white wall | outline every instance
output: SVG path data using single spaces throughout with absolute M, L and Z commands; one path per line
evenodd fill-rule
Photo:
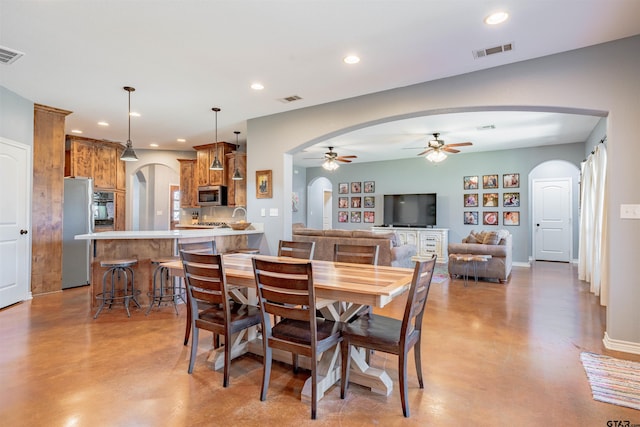
M 277 207 L 281 210 L 289 203 L 292 189 L 290 153 L 333 135 L 397 118 L 423 115 L 451 110 L 489 107 L 519 109 L 523 106 L 549 111 L 571 108 L 593 111 L 594 115 L 608 115 L 607 125 L 609 169 L 607 191 L 609 196 L 608 215 L 609 244 L 608 257 L 611 262 L 608 279 L 611 288 L 607 313 L 607 334 L 610 339 L 640 351 L 640 286 L 636 285 L 636 259 L 640 249 L 640 222 L 619 219 L 619 205 L 623 203 L 640 203 L 640 196 L 635 185 L 640 179 L 640 169 L 636 164 L 640 156 L 638 108 L 640 81 L 637 77 L 640 66 L 640 36 L 591 47 L 444 79 L 255 119 L 248 120 L 248 177 L 260 169 L 273 169 L 274 199 L 254 199 L 255 182 L 248 181 L 249 211 L 256 215 L 262 207 Z M 265 234 L 271 248 L 276 240 L 290 235 L 291 213 L 268 220 L 265 224 Z

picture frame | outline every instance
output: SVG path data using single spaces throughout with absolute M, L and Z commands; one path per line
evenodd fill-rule
M 352 211 L 350 212 L 351 216 L 350 219 L 352 223 L 360 223 L 361 221 L 361 212 L 359 211 Z
M 349 192 L 349 183 L 339 183 L 339 194 L 348 194 Z
M 364 223 L 375 223 L 375 211 L 364 211 Z
M 361 193 L 362 189 L 362 186 L 361 182 L 351 182 L 351 193 Z
M 375 197 L 373 196 L 364 196 L 363 201 L 363 207 L 366 208 L 375 208 Z
M 463 179 L 463 184 L 464 190 L 467 190 L 478 189 L 478 177 L 477 175 L 475 176 L 464 176 Z
M 483 189 L 490 189 L 499 188 L 498 174 L 492 174 L 490 175 L 483 175 Z
M 256 170 L 256 198 L 261 199 L 268 198 L 272 198 L 273 196 L 272 170 Z
M 506 226 L 519 226 L 520 224 L 520 220 L 519 211 L 504 211 L 503 214 L 503 225 Z
M 338 222 L 341 223 L 347 223 L 349 218 L 349 216 L 348 211 L 338 211 Z
M 520 207 L 520 193 L 518 192 L 506 192 L 504 193 L 503 194 L 503 206 L 506 207 Z
M 464 194 L 464 207 L 478 207 L 479 204 L 478 199 L 479 196 L 478 193 L 468 193 Z
M 499 194 L 497 193 L 484 193 L 483 196 L 483 201 L 482 206 L 485 207 L 498 207 L 499 205 Z
M 362 198 L 360 197 L 351 197 L 351 208 L 361 208 L 362 206 Z
M 464 220 L 463 220 L 465 225 L 478 225 L 478 211 L 465 211 L 464 214 Z
M 341 209 L 345 209 L 349 207 L 349 198 L 347 197 L 338 197 L 338 208 Z
M 364 181 L 364 193 L 374 193 L 375 191 L 375 181 Z
M 503 174 L 503 188 L 519 188 L 520 174 L 518 173 L 511 173 L 507 174 Z
M 490 211 L 486 212 L 483 212 L 483 225 L 493 225 L 497 226 L 499 223 L 499 213 L 496 211 Z

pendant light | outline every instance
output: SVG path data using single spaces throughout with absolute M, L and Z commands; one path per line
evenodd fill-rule
M 135 91 L 135 88 L 127 86 L 126 85 L 123 89 L 128 92 L 129 105 L 128 108 L 128 137 L 125 149 L 122 154 L 120 158 L 123 161 L 138 161 L 138 158 L 132 146 L 131 136 L 131 101 L 130 103 L 131 96 L 131 92 Z
M 243 180 L 243 177 L 239 170 L 238 166 L 238 158 L 239 150 L 238 137 L 240 133 L 239 131 L 234 131 L 234 132 L 236 136 L 236 145 L 235 162 L 235 166 L 234 164 L 235 169 L 232 178 L 232 180 Z
M 221 171 L 224 169 L 222 164 L 218 158 L 218 140 L 217 129 L 218 131 L 217 116 L 218 112 L 222 110 L 221 109 L 217 107 L 213 107 L 212 109 L 215 113 L 215 142 L 214 140 L 215 146 L 214 148 L 215 152 L 215 156 L 213 161 L 209 169 L 212 170 L 217 170 Z

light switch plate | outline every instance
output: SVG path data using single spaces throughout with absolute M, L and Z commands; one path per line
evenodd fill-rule
M 620 219 L 640 219 L 640 205 L 636 204 L 620 204 Z
M 270 208 L 269 215 L 269 216 L 273 217 L 277 217 L 278 215 L 278 208 Z

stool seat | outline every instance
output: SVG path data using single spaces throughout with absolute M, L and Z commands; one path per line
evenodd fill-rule
M 152 258 L 150 262 L 155 265 L 168 262 L 180 261 L 180 257 L 178 256 L 172 256 L 168 257 Z
M 130 317 L 129 304 L 132 300 L 140 309 L 141 307 L 137 299 L 137 295 L 141 292 L 136 290 L 134 284 L 134 270 L 131 268 L 139 262 L 134 258 L 127 258 L 125 259 L 110 259 L 101 261 L 100 266 L 108 269 L 103 273 L 102 287 L 102 291 L 96 295 L 96 299 L 102 301 L 94 317 L 96 319 L 108 301 L 110 310 L 114 302 L 118 301 L 122 301 L 125 307 L 128 317 Z M 123 288 L 116 288 L 116 283 L 121 283 Z M 107 280 L 110 276 L 110 287 L 107 286 Z

